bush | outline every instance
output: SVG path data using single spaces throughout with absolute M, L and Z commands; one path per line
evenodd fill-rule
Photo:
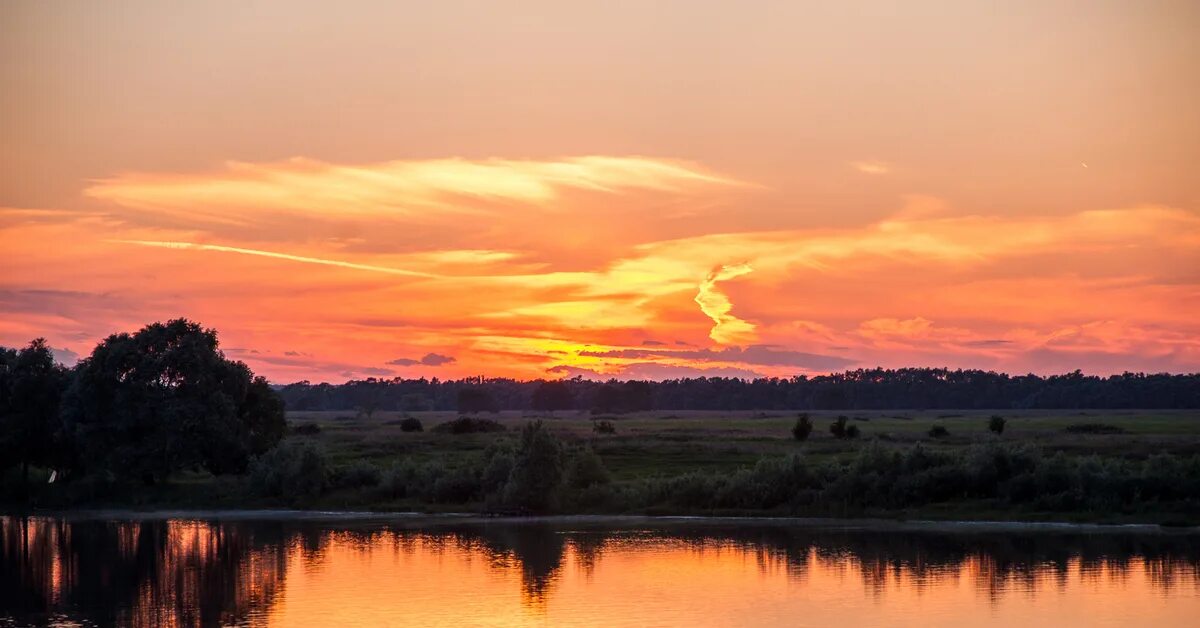
M 514 465 L 515 454 L 511 447 L 506 445 L 489 447 L 489 450 L 485 452 L 485 462 L 481 475 L 481 483 L 484 493 L 496 493 L 502 491 L 506 483 Z
M 450 503 L 462 503 L 474 500 L 478 497 L 481 491 L 480 479 L 477 468 L 470 466 L 463 466 L 446 469 L 437 475 L 429 489 L 428 496 L 433 502 Z
M 318 424 L 312 423 L 306 423 L 293 426 L 292 431 L 294 434 L 307 436 L 316 435 L 321 432 L 321 428 Z
M 610 483 L 611 478 L 600 457 L 590 448 L 585 448 L 571 458 L 566 474 L 566 485 L 573 489 L 579 490 L 588 488 L 592 486 Z
M 856 425 L 850 425 L 845 428 L 844 435 L 846 439 L 857 439 L 860 435 L 860 428 Z
M 348 488 L 352 489 L 378 486 L 382 480 L 382 474 L 378 467 L 366 461 L 355 461 L 346 467 L 336 470 L 333 474 L 333 484 L 341 488 Z
M 944 438 L 950 435 L 948 430 L 943 426 L 939 425 L 935 425 L 928 430 L 928 435 L 932 438 Z
M 593 422 L 593 431 L 598 434 L 606 434 L 608 435 L 615 434 L 617 430 L 615 426 L 611 421 L 605 420 L 597 420 Z
M 252 490 L 261 495 L 272 497 L 283 497 L 293 501 L 301 497 L 314 497 L 321 494 L 328 484 L 328 476 L 326 456 L 323 451 L 310 441 L 285 441 L 251 462 L 248 479 Z
M 515 455 L 514 464 L 505 488 L 505 502 L 510 506 L 534 512 L 546 511 L 553 507 L 563 480 L 563 459 L 561 444 L 544 426 L 540 420 L 527 424 L 522 430 L 520 443 Z
M 839 416 L 830 426 L 830 432 L 835 438 L 842 439 L 847 438 L 847 424 L 848 418 L 845 416 Z
M 436 433 L 447 433 L 456 435 L 476 433 L 488 433 L 505 431 L 506 427 L 493 419 L 462 416 L 454 420 L 440 424 L 431 429 Z
M 477 464 L 468 464 L 456 467 L 449 467 L 438 461 L 432 461 L 422 464 L 417 464 L 407 460 L 392 468 L 387 475 L 385 486 L 393 497 L 415 499 L 435 503 L 464 503 L 474 500 L 482 494 L 483 489 Z
M 1073 424 L 1066 427 L 1065 431 L 1069 433 L 1080 434 L 1123 434 L 1128 432 L 1126 430 L 1118 426 L 1096 423 L 1081 423 L 1079 424 Z
M 1004 417 L 997 415 L 993 415 L 989 418 L 988 425 L 988 430 L 998 435 L 1003 433 L 1006 425 L 1006 421 Z
M 423 432 L 423 425 L 419 419 L 412 417 L 405 417 L 399 424 L 402 432 Z
M 791 433 L 795 441 L 805 441 L 809 436 L 813 428 L 813 424 L 807 413 L 799 414 L 795 423 L 792 428 Z

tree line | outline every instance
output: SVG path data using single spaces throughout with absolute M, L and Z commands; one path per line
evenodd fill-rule
M 511 379 L 468 378 L 459 380 L 370 378 L 338 384 L 300 382 L 277 388 L 290 410 L 422 411 L 431 410 L 460 412 L 590 410 L 601 414 L 658 410 L 869 410 L 900 409 L 1164 409 L 1200 408 L 1200 374 L 1128 373 L 1106 377 L 1085 375 L 1079 371 L 1056 376 L 1012 375 L 988 371 L 935 368 L 882 369 L 877 367 L 811 377 L 743 379 L 733 378 L 693 378 L 658 381 L 594 381 L 581 379 L 520 381 Z

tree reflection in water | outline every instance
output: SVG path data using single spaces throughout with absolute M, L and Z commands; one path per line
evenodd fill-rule
M 967 577 L 978 593 L 995 601 L 1009 592 L 1064 588 L 1068 574 L 1077 573 L 1086 581 L 1125 582 L 1132 570 L 1141 569 L 1156 590 L 1200 586 L 1200 536 L 1181 534 L 1072 533 L 986 534 L 828 530 L 764 524 L 645 524 L 567 530 L 547 523 L 467 523 L 433 526 L 361 522 L 136 520 L 106 521 L 27 517 L 0 517 L 0 620 L 39 624 L 65 620 L 107 625 L 174 626 L 265 623 L 270 608 L 283 596 L 290 561 L 309 571 L 321 570 L 331 549 L 360 552 L 453 553 L 481 558 L 495 571 L 519 577 L 523 603 L 536 608 L 550 599 L 566 564 L 573 564 L 589 582 L 605 556 L 639 552 L 734 553 L 752 558 L 763 571 L 785 570 L 787 577 L 802 584 L 812 569 L 857 571 L 868 594 L 878 596 L 891 587 L 908 587 L 918 591 Z M 404 596 L 403 583 L 396 583 L 397 596 Z

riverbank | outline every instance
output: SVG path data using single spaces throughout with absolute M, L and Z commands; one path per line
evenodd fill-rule
M 177 520 L 232 521 L 285 521 L 342 524 L 375 524 L 401 528 L 436 528 L 446 526 L 483 525 L 536 525 L 569 530 L 649 528 L 667 527 L 675 525 L 727 527 L 741 526 L 872 532 L 1006 533 L 1171 534 L 1200 535 L 1200 526 L 1166 526 L 1150 523 L 1132 523 L 1116 524 L 1041 521 L 967 520 L 908 520 L 875 518 L 778 517 L 607 515 L 568 515 L 486 516 L 473 513 L 448 513 L 288 510 L 166 510 L 84 509 L 85 510 L 8 512 L 1 515 L 44 517 L 67 521 L 154 521 Z

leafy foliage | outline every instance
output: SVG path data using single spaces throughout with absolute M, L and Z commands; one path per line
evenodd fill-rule
M 29 466 L 64 467 L 70 461 L 70 444 L 60 419 L 60 398 L 68 383 L 68 371 L 55 362 L 52 354 L 44 339 L 36 339 L 20 351 L 0 348 L 0 471 L 9 466 L 20 466 L 22 471 L 22 484 L 27 486 Z
M 606 420 L 597 420 L 593 422 L 593 430 L 596 434 L 607 435 L 616 434 L 617 430 L 612 421 Z
M 249 484 L 255 492 L 261 495 L 295 501 L 302 498 L 319 496 L 327 487 L 329 482 L 328 464 L 324 452 L 309 440 L 288 440 L 252 461 L 248 474 Z
M 562 447 L 558 440 L 546 430 L 541 420 L 528 423 L 522 430 L 520 442 L 514 457 L 514 463 L 505 490 L 505 504 L 535 513 L 549 510 L 556 504 L 559 490 L 563 482 L 564 466 Z
M 501 432 L 506 430 L 504 425 L 492 419 L 469 417 L 463 416 L 453 420 L 436 425 L 431 430 L 436 433 L 463 434 L 497 432 Z
M 540 411 L 555 411 L 571 409 L 575 402 L 570 388 L 565 382 L 554 380 L 541 382 L 534 390 L 531 401 L 533 409 Z
M 82 462 L 88 467 L 106 469 L 121 476 L 156 482 L 181 469 L 203 468 L 215 474 L 244 471 L 251 456 L 263 453 L 282 438 L 286 428 L 283 403 L 263 378 L 255 378 L 244 363 L 227 360 L 219 350 L 216 333 L 184 319 L 148 325 L 134 334 L 114 334 L 99 344 L 90 356 L 79 363 L 64 401 L 64 417 L 82 451 Z
M 382 480 L 382 472 L 375 465 L 365 461 L 356 461 L 345 467 L 332 471 L 332 484 L 338 487 L 352 489 L 378 486 Z
M 875 368 L 811 377 L 743 379 L 711 377 L 680 379 L 659 382 L 623 381 L 597 382 L 576 378 L 557 381 L 569 392 L 574 408 L 589 408 L 600 414 L 655 410 L 817 410 L 928 409 L 1115 409 L 1200 408 L 1200 374 L 1183 375 L 1128 373 L 1101 378 L 1076 372 L 1053 376 L 1011 375 L 986 371 L 933 368 L 882 369 Z M 534 397 L 545 382 L 475 378 L 456 380 L 402 379 L 365 379 L 338 385 L 301 382 L 284 387 L 281 392 L 292 410 L 349 410 L 360 406 L 364 389 L 376 390 L 380 410 L 458 410 L 467 414 L 489 410 L 535 410 Z
M 813 423 L 807 413 L 800 413 L 797 417 L 797 419 L 791 430 L 792 435 L 794 440 L 799 441 L 806 441 L 813 429 Z

